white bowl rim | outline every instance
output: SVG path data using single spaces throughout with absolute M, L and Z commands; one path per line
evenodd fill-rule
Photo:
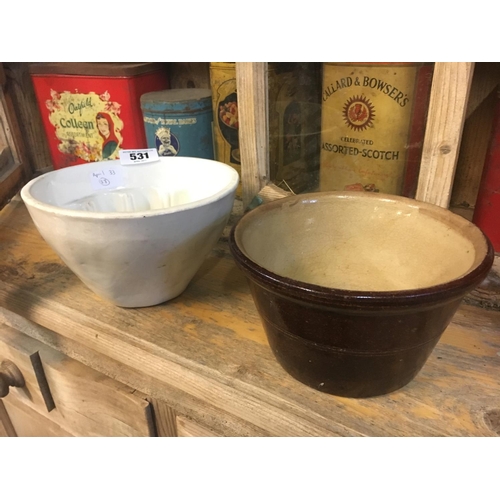
M 107 219 L 135 219 L 162 216 L 163 215 L 185 211 L 211 204 L 225 197 L 237 188 L 240 179 L 237 171 L 232 167 L 220 161 L 201 158 L 187 157 L 169 157 L 167 161 L 188 160 L 193 160 L 214 163 L 226 169 L 232 174 L 230 180 L 223 188 L 211 195 L 196 201 L 180 204 L 169 208 L 130 212 L 94 212 L 64 208 L 41 201 L 35 198 L 31 193 L 31 188 L 42 179 L 64 170 L 84 167 L 88 169 L 90 165 L 95 167 L 98 163 L 106 163 L 106 165 L 116 164 L 119 160 L 104 162 L 98 162 L 69 166 L 62 169 L 52 170 L 32 179 L 21 189 L 20 194 L 22 199 L 26 205 L 48 213 L 74 218 L 106 220 Z M 143 168 L 143 165 L 127 165 L 125 168 L 129 169 L 134 168 Z

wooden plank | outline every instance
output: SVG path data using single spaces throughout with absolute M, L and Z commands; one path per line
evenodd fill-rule
M 483 169 L 492 128 L 492 121 L 495 99 L 494 92 L 476 111 L 465 123 L 454 183 L 450 200 L 450 206 L 464 208 L 473 210 L 475 206 L 478 194 Z
M 461 140 L 467 104 L 473 73 L 474 63 L 454 63 L 435 63 L 434 73 L 420 171 L 416 199 L 438 205 L 447 208 L 449 204 Z
M 6 77 L 4 67 L 2 66 L 6 63 L 0 63 L 0 86 L 1 86 L 5 85 L 6 81 Z
M 470 118 L 473 114 L 477 112 L 478 108 L 483 105 L 484 101 L 496 88 L 500 82 L 500 62 L 474 62 L 474 71 L 470 94 L 467 102 L 466 119 Z
M 29 71 L 29 63 L 11 62 L 4 64 L 8 80 L 14 110 L 17 117 L 19 126 L 26 148 L 26 154 L 27 160 L 33 172 L 42 173 L 53 169 L 53 167 L 46 135 Z
M 268 105 L 268 72 L 267 63 L 236 63 L 236 74 L 238 97 L 239 133 L 245 139 L 240 142 L 241 164 L 241 172 L 243 191 L 243 201 L 244 207 L 248 206 L 254 197 L 265 185 L 269 177 L 269 128 Z
M 31 170 L 28 164 L 23 136 L 21 131 L 10 91 L 8 91 L 8 85 L 4 89 L 0 88 L 0 122 L 4 130 L 9 147 L 10 146 L 13 157 L 16 163 L 21 166 L 27 177 L 31 175 Z
M 210 430 L 192 421 L 181 416 L 178 416 L 177 419 L 178 437 L 221 437 L 214 433 Z
M 156 435 L 159 437 L 176 437 L 177 435 L 176 413 L 174 409 L 160 400 L 149 397 L 145 398 L 152 404 L 156 431 Z
M 17 124 L 10 96 L 4 92 L 4 88 L 0 87 L 0 151 L 4 152 L 8 148 L 9 152 L 8 157 L 10 165 L 4 167 L 0 172 L 0 209 L 4 206 L 30 178 L 31 172 L 28 166 L 24 152 L 22 139 L 19 128 Z

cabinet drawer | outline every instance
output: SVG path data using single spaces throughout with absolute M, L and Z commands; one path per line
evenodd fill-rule
M 7 413 L 17 435 L 40 435 L 44 420 L 37 417 L 44 417 L 54 425 L 47 424 L 47 434 L 54 435 L 60 427 L 62 435 L 87 436 L 150 436 L 155 434 L 150 404 L 143 395 L 124 385 L 86 366 L 6 325 L 0 325 L 0 363 L 5 360 L 16 365 L 24 378 L 24 387 L 11 387 L 8 395 L 3 399 Z
M 9 418 L 11 422 L 15 422 L 15 427 L 12 425 L 14 433 L 8 435 L 24 437 L 28 436 L 35 437 L 67 437 L 73 435 L 62 428 L 46 416 L 21 403 L 16 398 L 7 398 L 4 404 Z

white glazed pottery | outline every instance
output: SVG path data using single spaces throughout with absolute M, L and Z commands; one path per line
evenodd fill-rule
M 21 195 L 40 234 L 72 271 L 96 294 L 122 307 L 141 307 L 155 305 L 174 298 L 183 292 L 221 235 L 230 214 L 239 178 L 236 170 L 220 162 L 198 158 L 176 157 L 138 165 L 122 166 L 119 160 L 91 163 L 52 171 L 32 180 L 22 188 Z

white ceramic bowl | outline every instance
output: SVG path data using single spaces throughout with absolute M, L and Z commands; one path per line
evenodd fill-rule
M 91 163 L 52 171 L 30 181 L 21 191 L 21 195 L 40 234 L 72 271 L 96 294 L 122 307 L 139 307 L 155 305 L 174 298 L 183 292 L 221 235 L 230 214 L 239 178 L 235 169 L 220 162 L 198 158 L 176 157 L 139 165 L 123 166 L 119 160 Z

